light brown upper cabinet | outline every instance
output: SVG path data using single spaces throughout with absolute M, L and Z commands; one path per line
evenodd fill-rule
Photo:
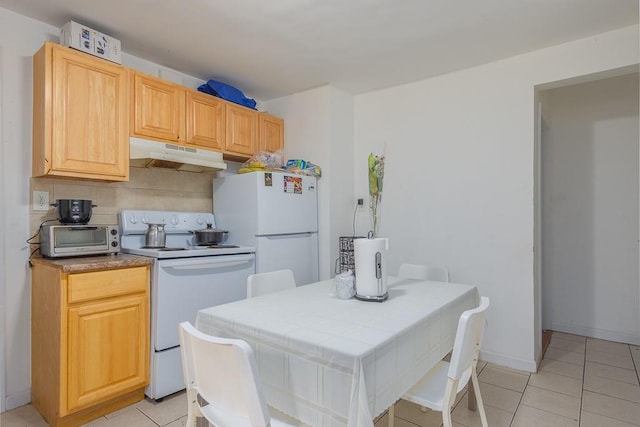
M 186 127 L 187 143 L 203 148 L 219 151 L 224 150 L 225 128 L 225 102 L 219 98 L 200 92 L 193 90 L 186 90 Z
M 284 148 L 284 120 L 266 113 L 259 113 L 259 150 L 262 151 L 275 152 Z
M 221 152 L 230 160 L 244 161 L 261 150 L 274 152 L 284 147 L 284 121 L 279 118 L 229 102 L 211 95 L 196 91 L 165 80 L 132 70 L 131 135 L 139 137 Z
M 242 158 L 248 158 L 257 152 L 258 146 L 259 120 L 259 112 L 231 103 L 226 103 L 226 127 L 225 154 Z
M 129 113 L 128 70 L 121 66 L 48 41 L 33 57 L 33 159 L 32 176 L 48 176 L 115 181 L 127 181 L 129 172 Z
M 225 103 L 221 99 L 151 76 L 138 72 L 133 72 L 132 84 L 133 88 L 131 118 L 131 134 L 135 136 L 200 148 L 218 151 L 224 150 L 225 124 Z
M 131 132 L 132 136 L 144 137 L 176 143 L 184 139 L 185 130 L 185 88 L 174 83 L 138 72 L 132 72 Z

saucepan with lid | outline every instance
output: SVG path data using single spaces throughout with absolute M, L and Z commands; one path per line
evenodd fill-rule
M 207 228 L 203 229 L 192 231 L 195 237 L 195 244 L 199 246 L 204 246 L 220 244 L 225 242 L 228 235 L 228 231 L 214 228 L 213 229 L 212 224 L 207 224 Z

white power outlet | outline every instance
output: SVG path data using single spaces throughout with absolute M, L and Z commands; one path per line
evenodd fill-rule
M 50 209 L 49 202 L 49 192 L 43 191 L 33 191 L 33 198 L 32 203 L 34 211 L 47 211 Z

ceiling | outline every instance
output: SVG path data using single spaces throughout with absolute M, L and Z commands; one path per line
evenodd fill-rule
M 107 2 L 80 0 L 0 0 L 0 6 L 59 28 L 71 19 L 119 39 L 125 52 L 205 80 L 213 78 L 236 86 L 248 95 L 264 101 L 327 84 L 355 94 L 397 85 L 578 39 L 638 23 L 638 0 L 285 0 L 111 0 Z

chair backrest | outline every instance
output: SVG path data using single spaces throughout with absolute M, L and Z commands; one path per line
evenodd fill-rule
M 182 322 L 179 326 L 180 343 L 182 356 L 184 377 L 187 388 L 194 388 L 210 404 L 228 413 L 248 417 L 252 426 L 265 427 L 269 425 L 270 419 L 269 412 L 265 403 L 252 349 L 245 341 L 234 339 L 228 339 L 211 336 L 200 332 L 188 322 Z
M 443 267 L 438 267 L 421 265 L 411 264 L 402 264 L 399 269 L 398 276 L 402 278 L 419 279 L 431 280 L 445 282 L 449 282 L 449 273 L 447 269 Z
M 259 273 L 251 275 L 247 278 L 247 298 L 250 298 L 282 290 L 297 287 L 292 270 L 287 269 L 264 273 Z
M 486 319 L 486 312 L 490 303 L 488 297 L 481 297 L 479 306 L 477 308 L 465 311 L 460 317 L 454 343 L 448 374 L 449 378 L 456 380 L 464 379 L 460 385 L 461 387 L 465 385 L 471 373 L 471 369 L 477 361 L 478 355 L 482 341 Z

